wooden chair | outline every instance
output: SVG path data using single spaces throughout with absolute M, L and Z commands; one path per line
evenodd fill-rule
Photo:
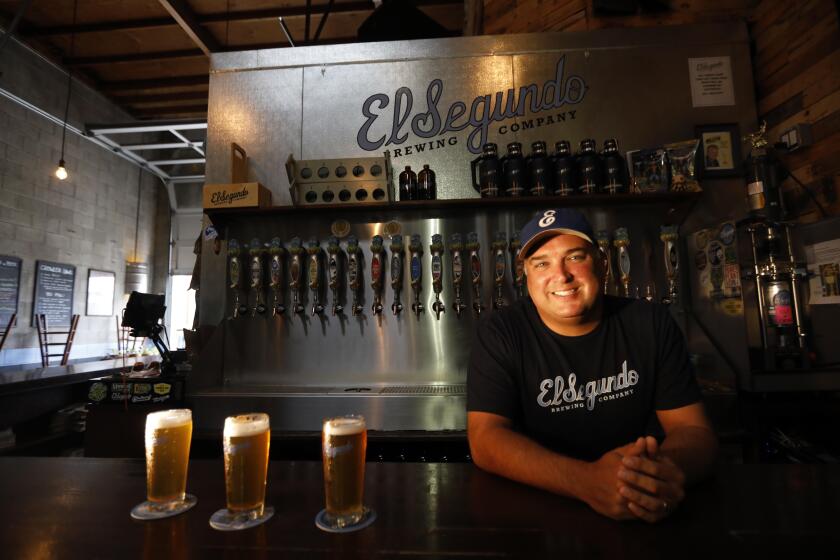
M 36 316 L 36 325 L 38 332 L 41 355 L 42 367 L 49 367 L 51 357 L 61 357 L 61 366 L 67 365 L 68 360 L 79 319 L 79 314 L 72 315 L 69 330 L 67 331 L 59 331 L 49 332 L 46 317 L 43 313 Z M 61 342 L 51 342 L 49 337 L 55 335 L 66 335 L 65 341 Z M 50 353 L 50 346 L 64 346 L 63 352 L 59 353 Z
M 13 313 L 10 317 L 10 319 L 7 325 L 0 338 L 0 349 L 1 351 L 7 337 L 15 322 L 16 317 L 16 313 Z

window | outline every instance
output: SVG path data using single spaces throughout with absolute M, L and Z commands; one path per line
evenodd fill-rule
M 185 347 L 183 329 L 192 329 L 195 310 L 195 291 L 189 289 L 191 275 L 173 275 L 171 278 L 171 309 L 169 331 L 170 343 L 171 349 L 181 349 Z

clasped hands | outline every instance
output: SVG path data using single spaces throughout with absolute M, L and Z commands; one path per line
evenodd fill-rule
M 684 487 L 686 478 L 682 470 L 671 459 L 660 452 L 658 443 L 655 438 L 648 436 L 606 453 L 597 461 L 591 464 L 592 468 L 587 477 L 585 501 L 599 513 L 618 520 L 634 519 L 638 518 L 651 523 L 657 522 L 671 514 L 685 497 Z

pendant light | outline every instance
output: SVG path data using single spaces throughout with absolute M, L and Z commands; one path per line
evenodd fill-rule
M 68 174 L 65 166 L 64 153 L 66 136 L 67 122 L 71 97 L 72 75 L 70 68 L 67 68 L 67 89 L 65 110 L 64 114 L 62 135 L 61 154 L 58 166 L 55 172 L 55 177 L 62 181 L 68 178 Z M 70 49 L 70 59 L 74 54 L 75 32 L 78 0 L 74 0 L 73 15 L 73 23 L 71 28 Z

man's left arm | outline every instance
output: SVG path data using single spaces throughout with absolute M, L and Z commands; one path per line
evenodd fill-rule
M 673 461 L 682 471 L 685 476 L 685 486 L 692 485 L 710 474 L 717 458 L 718 448 L 717 438 L 705 412 L 702 401 L 672 410 L 660 410 L 656 413 L 666 435 L 659 448 L 659 453 Z

